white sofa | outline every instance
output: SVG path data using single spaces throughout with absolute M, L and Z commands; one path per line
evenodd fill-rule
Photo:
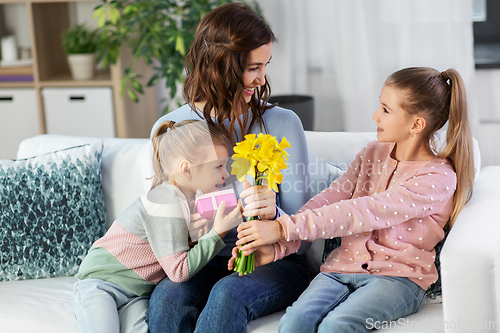
M 472 199 L 466 206 L 460 215 L 446 242 L 441 256 L 443 293 L 442 303 L 426 302 L 418 313 L 385 325 L 373 323 L 372 327 L 381 327 L 380 331 L 403 332 L 471 332 L 496 331 L 500 314 L 500 208 L 500 166 L 482 168 L 477 178 Z M 71 276 L 42 279 L 0 282 L 0 332 L 72 333 L 78 331 L 72 303 L 72 288 L 75 278 Z M 108 225 L 137 197 L 144 193 L 140 170 L 139 153 L 148 139 L 127 139 L 105 138 L 102 165 L 102 184 Z M 311 176 L 313 181 L 325 183 L 328 175 L 324 170 L 327 162 L 345 168 L 360 149 L 369 141 L 375 138 L 375 133 L 306 132 L 309 149 L 310 164 L 316 167 Z M 95 138 L 49 135 L 42 135 L 22 141 L 18 153 L 18 158 L 25 158 L 67 147 L 93 142 Z M 277 332 L 278 323 L 283 311 L 250 322 L 247 326 L 247 333 Z M 321 260 L 324 240 L 316 240 L 306 254 L 312 271 L 317 271 Z

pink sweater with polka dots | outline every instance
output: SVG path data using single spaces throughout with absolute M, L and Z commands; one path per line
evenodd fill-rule
M 450 217 L 454 192 L 456 187 L 456 175 L 448 160 L 436 159 L 425 161 L 397 161 L 389 156 L 396 144 L 373 141 L 368 144 L 356 157 L 344 174 L 335 181 L 326 189 L 311 199 L 293 216 L 284 215 L 278 219 L 284 230 L 284 241 L 274 244 L 277 259 L 294 252 L 300 247 L 300 240 L 312 241 L 318 238 L 327 238 L 342 237 L 340 247 L 332 252 L 321 267 L 321 272 L 334 272 L 352 274 L 372 274 L 388 276 L 408 277 L 425 290 L 438 279 L 438 273 L 434 264 L 435 256 L 434 246 L 444 237 L 443 228 Z

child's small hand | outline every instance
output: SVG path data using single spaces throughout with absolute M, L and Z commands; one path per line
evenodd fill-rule
M 202 219 L 200 214 L 198 213 L 193 213 L 195 214 L 191 214 L 191 220 L 189 226 L 189 234 L 193 242 L 197 241 L 197 240 L 210 231 L 212 227 L 212 223 L 211 223 L 206 219 Z
M 245 180 L 243 183 L 244 192 L 243 190 L 240 194 L 240 198 L 244 199 L 245 207 L 243 215 L 246 217 L 256 216 L 260 216 L 264 219 L 275 219 L 277 214 L 276 203 L 276 193 L 267 186 L 268 185 L 251 186 L 249 182 Z
M 231 271 L 234 269 L 234 264 L 236 259 L 238 255 L 238 251 L 239 247 L 238 248 L 237 246 L 232 249 L 232 255 L 228 262 L 228 270 Z
M 231 230 L 237 226 L 243 221 L 242 212 L 242 205 L 241 200 L 238 200 L 238 204 L 236 208 L 233 209 L 228 215 L 224 216 L 223 215 L 226 205 L 225 200 L 221 202 L 216 212 L 214 220 L 213 228 L 220 236 L 222 238 Z
M 242 251 L 248 251 L 249 254 L 254 251 L 251 249 L 264 245 L 268 245 L 280 241 L 280 231 L 281 225 L 275 220 L 254 220 L 243 223 L 238 226 L 238 240 L 236 243 L 237 246 L 242 246 Z
M 274 261 L 275 257 L 274 246 L 272 245 L 264 245 L 253 249 L 244 255 L 248 255 L 252 252 L 255 252 L 255 267 L 263 266 Z M 238 254 L 239 247 L 237 246 L 232 249 L 232 255 L 228 262 L 228 270 L 231 271 L 234 269 L 234 264 Z

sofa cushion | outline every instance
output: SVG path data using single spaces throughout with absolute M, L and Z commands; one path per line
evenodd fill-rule
M 65 277 L 61 277 L 42 279 L 34 279 L 18 281 L 6 281 L 0 282 L 0 314 L 1 332 L 35 333 L 81 333 L 76 320 L 72 295 L 73 285 L 77 280 L 74 276 Z
M 75 275 L 82 259 L 94 241 L 105 233 L 105 214 L 104 199 L 101 184 L 101 162 L 103 146 L 101 139 L 93 143 L 19 160 L 0 160 L 0 280 L 16 280 L 70 275 Z

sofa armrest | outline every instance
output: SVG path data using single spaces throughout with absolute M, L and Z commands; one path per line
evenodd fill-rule
M 465 205 L 449 235 L 443 247 L 441 254 L 441 271 L 445 332 L 459 332 L 496 331 L 500 318 L 498 314 L 500 301 L 500 166 L 493 166 L 482 169 L 474 186 L 473 195 L 470 201 Z

